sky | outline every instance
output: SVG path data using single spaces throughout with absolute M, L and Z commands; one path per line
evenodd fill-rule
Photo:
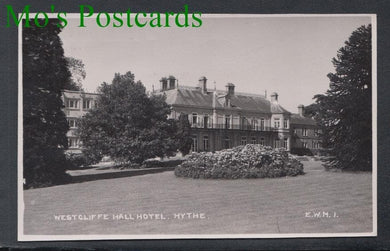
M 82 85 L 87 92 L 95 92 L 97 87 L 104 82 L 111 82 L 115 73 L 123 74 L 130 71 L 150 90 L 159 88 L 159 80 L 163 77 L 174 76 L 179 80 L 179 85 L 197 86 L 200 76 L 206 76 L 208 88 L 213 89 L 215 84 L 217 89 L 224 90 L 227 83 L 233 83 L 237 92 L 260 94 L 276 92 L 279 94 L 279 103 L 291 112 L 296 113 L 299 104 L 308 105 L 312 103 L 314 94 L 324 93 L 329 88 L 328 72 L 335 72 L 331 60 L 356 28 L 371 23 L 371 18 L 367 16 L 299 16 L 224 15 L 220 16 L 202 16 L 203 25 L 198 28 L 181 28 L 172 26 L 168 28 L 133 27 L 105 28 L 98 27 L 94 19 L 88 19 L 85 28 L 77 27 L 79 19 L 68 19 L 69 23 L 60 34 L 66 56 L 81 59 L 85 65 L 87 76 Z

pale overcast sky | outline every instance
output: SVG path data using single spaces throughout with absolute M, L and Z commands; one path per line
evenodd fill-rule
M 290 111 L 295 113 L 299 104 L 310 105 L 315 94 L 326 92 L 329 82 L 326 75 L 334 70 L 331 60 L 356 28 L 371 23 L 370 16 L 345 16 L 341 17 L 319 16 L 292 17 L 248 16 L 238 17 L 202 17 L 203 25 L 199 28 L 146 28 L 128 27 L 114 28 L 99 28 L 92 18 L 86 24 L 86 28 L 77 27 L 78 19 L 71 19 L 60 35 L 63 41 L 65 55 L 80 59 L 84 62 L 87 75 L 82 87 L 93 93 L 103 81 L 110 82 L 116 72 L 123 73 L 130 71 L 134 73 L 136 80 L 141 80 L 148 90 L 159 87 L 160 77 L 172 75 L 179 79 L 179 85 L 196 86 L 200 76 L 206 76 L 208 80 L 208 88 L 213 89 L 215 80 L 217 89 L 224 89 L 228 82 L 235 84 L 237 92 L 245 92 L 263 94 L 265 90 L 278 93 L 280 104 Z

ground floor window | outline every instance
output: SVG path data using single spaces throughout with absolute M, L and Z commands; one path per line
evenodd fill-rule
M 264 138 L 260 138 L 260 143 L 263 147 L 265 144 L 265 139 Z
M 308 148 L 308 146 L 307 141 L 302 141 L 302 147 L 304 148 Z
M 279 148 L 280 146 L 280 140 L 279 139 L 275 139 L 274 144 L 274 148 Z
M 203 139 L 203 150 L 205 151 L 209 151 L 209 138 L 208 136 L 204 136 Z
M 229 149 L 230 147 L 230 138 L 229 137 L 225 137 L 223 143 L 224 149 Z
M 288 149 L 288 138 L 284 138 L 283 147 L 286 149 Z
M 256 137 L 252 137 L 251 142 L 251 144 L 257 144 L 257 138 Z
M 196 136 L 193 136 L 192 139 L 192 143 L 191 148 L 192 152 L 197 152 L 198 150 L 198 140 Z
M 246 145 L 247 143 L 247 138 L 248 137 L 244 136 L 242 137 L 241 138 L 241 145 Z

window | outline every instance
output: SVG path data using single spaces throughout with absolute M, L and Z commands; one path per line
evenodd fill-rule
M 260 145 L 264 146 L 265 144 L 265 139 L 264 138 L 260 138 Z
M 197 126 L 198 118 L 196 113 L 193 113 L 192 116 L 192 126 L 195 127 Z
M 224 147 L 224 149 L 229 149 L 230 147 L 230 139 L 227 135 L 224 139 L 223 145 Z
M 198 141 L 197 136 L 193 136 L 192 139 L 191 151 L 193 152 L 197 152 L 198 150 Z
M 302 128 L 302 136 L 307 136 L 307 129 L 306 128 Z
M 88 99 L 84 99 L 83 102 L 83 109 L 91 109 L 92 107 L 92 100 Z
M 257 138 L 256 137 L 252 137 L 251 142 L 251 144 L 257 144 Z
M 256 119 L 252 119 L 252 130 L 258 130 L 258 120 Z
M 280 120 L 281 119 L 277 118 L 275 119 L 274 120 L 274 127 L 276 128 L 280 128 Z
M 308 146 L 307 141 L 303 140 L 305 141 L 302 141 L 302 147 L 304 148 L 308 148 Z
M 67 102 L 67 107 L 70 108 L 77 109 L 78 107 L 79 100 L 75 99 L 68 99 Z
M 265 122 L 264 118 L 261 118 L 260 121 L 260 130 L 263 131 L 264 131 L 265 127 Z
M 283 147 L 286 149 L 288 149 L 288 138 L 284 138 Z
M 225 115 L 225 129 L 229 129 L 230 127 L 230 115 Z
M 208 114 L 206 114 L 204 115 L 203 126 L 204 128 L 208 128 L 209 127 L 208 123 L 209 125 L 209 118 Z
M 241 129 L 243 130 L 247 130 L 248 128 L 248 122 L 246 118 L 247 117 L 242 117 L 241 120 Z
M 73 118 L 69 118 L 68 120 L 68 124 L 70 128 L 76 128 L 77 126 L 77 119 Z
M 284 128 L 287 129 L 288 127 L 288 120 L 286 119 L 284 119 Z
M 295 127 L 294 130 L 293 130 L 295 135 L 297 135 L 298 131 Z
M 203 139 L 203 150 L 205 151 L 209 151 L 209 140 L 208 136 L 204 136 Z
M 247 143 L 247 137 L 243 136 L 242 138 L 241 136 L 241 145 L 246 145 Z
M 314 136 L 319 136 L 319 130 L 318 129 L 314 129 Z
M 78 148 L 78 139 L 76 138 L 69 138 L 68 140 L 68 144 L 69 148 Z
M 274 144 L 274 148 L 279 148 L 280 146 L 280 140 L 279 139 L 275 139 Z

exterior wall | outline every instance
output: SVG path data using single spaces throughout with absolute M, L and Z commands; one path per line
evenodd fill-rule
M 97 105 L 96 101 L 99 94 L 90 93 L 86 93 L 78 91 L 64 91 L 62 97 L 63 102 L 65 107 L 64 106 L 63 110 L 67 118 L 70 129 L 67 133 L 68 141 L 68 148 L 67 152 L 75 153 L 79 153 L 81 152 L 80 148 L 81 144 L 78 134 L 78 124 L 81 117 L 85 115 L 88 111 Z
M 291 144 L 291 148 L 306 148 L 311 150 L 313 154 L 319 154 L 319 152 L 322 148 L 321 145 L 321 141 L 318 135 L 319 131 L 320 132 L 317 126 L 313 125 L 292 124 L 291 126 L 292 140 Z
M 228 108 L 224 109 L 203 109 L 195 107 L 185 107 L 174 105 L 172 108 L 171 118 L 178 118 L 181 113 L 187 114 L 191 127 L 193 142 L 192 151 L 217 151 L 222 149 L 229 148 L 247 143 L 261 144 L 273 147 L 283 147 L 290 151 L 291 137 L 290 135 L 289 114 L 272 114 L 258 113 L 251 111 L 237 111 Z M 274 118 L 279 118 L 281 122 L 279 127 L 272 126 L 272 122 Z M 205 114 L 208 114 L 208 120 L 205 124 Z M 208 145 L 204 142 L 207 137 Z M 286 120 L 286 127 L 284 127 L 284 120 Z

